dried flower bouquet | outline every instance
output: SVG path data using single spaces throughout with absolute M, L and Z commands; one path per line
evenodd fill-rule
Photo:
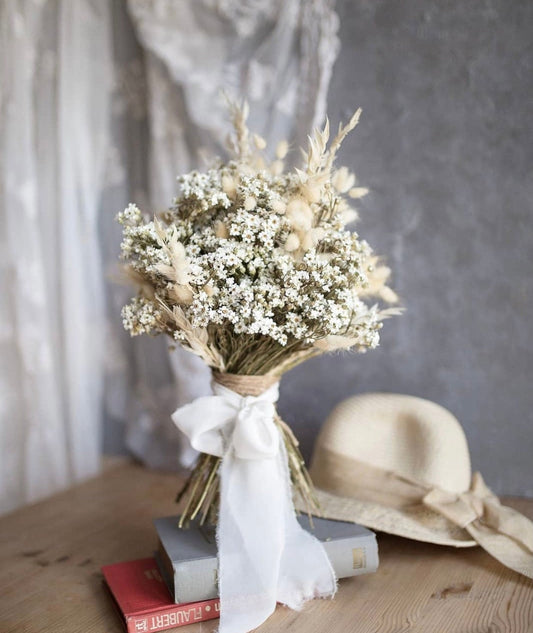
M 247 106 L 230 105 L 235 132 L 230 142 L 234 159 L 203 172 L 195 171 L 178 178 L 181 192 L 169 209 L 150 220 L 133 204 L 117 216 L 123 227 L 122 256 L 130 276 L 138 285 L 138 294 L 122 310 L 124 326 L 132 335 L 164 333 L 204 360 L 213 370 L 214 380 L 243 395 L 257 395 L 278 381 L 284 372 L 313 356 L 339 349 L 362 351 L 378 346 L 381 320 L 399 311 L 365 303 L 372 296 L 393 304 L 397 297 L 386 284 L 390 272 L 373 254 L 368 244 L 345 226 L 358 217 L 347 200 L 364 197 L 368 190 L 356 185 L 355 178 L 345 167 L 335 168 L 334 159 L 343 140 L 359 121 L 360 109 L 329 143 L 329 124 L 312 134 L 300 169 L 284 171 L 287 142 L 279 143 L 273 163 L 264 158 L 265 141 L 247 130 Z M 216 521 L 219 457 L 202 453 L 182 493 L 187 499 L 181 522 L 199 516 L 202 521 Z M 310 511 L 317 510 L 310 481 L 295 437 L 279 417 L 275 418 L 285 442 L 293 487 L 306 501 Z

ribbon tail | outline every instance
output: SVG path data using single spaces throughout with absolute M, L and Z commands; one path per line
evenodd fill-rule
M 299 610 L 306 601 L 314 598 L 333 597 L 337 589 L 337 580 L 333 568 L 322 543 L 313 535 L 301 527 L 297 519 L 293 506 L 289 471 L 286 451 L 282 441 L 281 451 L 282 459 L 280 466 L 283 471 L 282 476 L 286 482 L 283 489 L 287 492 L 284 506 L 285 520 L 285 542 L 280 565 L 277 600 L 295 610 Z
M 517 511 L 507 506 L 502 505 L 499 500 L 486 485 L 480 473 L 476 472 L 473 476 L 471 495 L 474 499 L 481 500 L 483 509 L 482 514 L 469 524 L 465 526 L 467 530 L 478 543 L 495 558 L 508 567 L 528 577 L 533 579 L 533 522 Z
M 219 633 L 245 633 L 259 626 L 269 617 L 276 607 L 276 593 L 283 539 L 283 527 L 279 510 L 279 493 L 281 482 L 277 476 L 274 459 L 248 460 L 236 458 L 232 452 L 228 451 L 222 461 L 220 472 L 221 479 L 220 502 L 217 529 L 217 537 L 219 564 L 220 622 Z
M 478 543 L 490 554 L 506 566 L 529 578 L 533 578 L 533 523 L 518 512 L 506 506 L 489 504 L 486 507 L 487 521 L 483 519 L 477 519 L 470 523 L 465 528 Z
M 221 493 L 217 532 L 219 559 L 219 586 L 221 605 L 219 633 L 244 633 L 259 626 L 272 614 L 278 601 L 298 609 L 306 599 L 334 592 L 336 584 L 334 574 L 322 544 L 298 525 L 293 509 L 286 456 L 280 437 L 280 450 L 275 458 L 252 460 L 238 458 L 230 451 L 224 456 L 221 467 Z

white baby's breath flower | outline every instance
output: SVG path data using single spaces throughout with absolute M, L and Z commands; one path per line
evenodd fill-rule
M 118 214 L 117 219 L 119 223 L 125 226 L 139 226 L 142 222 L 142 214 L 139 208 L 134 204 L 129 204 L 127 208 L 122 212 Z

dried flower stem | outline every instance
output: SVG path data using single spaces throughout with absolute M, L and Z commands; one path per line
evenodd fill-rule
M 202 453 L 188 480 L 180 491 L 177 497 L 178 502 L 187 496 L 187 502 L 181 514 L 179 524 L 180 528 L 186 527 L 199 516 L 199 525 L 207 523 L 215 524 L 217 519 L 219 500 L 219 477 L 218 473 L 222 458 Z M 313 485 L 298 446 L 298 442 L 288 425 L 276 414 L 275 421 L 281 433 L 287 453 L 293 493 L 300 496 L 304 502 L 309 516 L 320 514 L 320 507 L 314 491 Z

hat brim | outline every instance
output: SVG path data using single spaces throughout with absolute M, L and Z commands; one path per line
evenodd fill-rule
M 400 508 L 387 507 L 371 502 L 338 496 L 316 488 L 316 495 L 324 518 L 352 522 L 360 524 L 371 529 L 419 541 L 457 547 L 472 547 L 477 545 L 468 532 L 422 504 L 418 504 Z M 301 503 L 297 503 L 298 510 L 306 512 Z

